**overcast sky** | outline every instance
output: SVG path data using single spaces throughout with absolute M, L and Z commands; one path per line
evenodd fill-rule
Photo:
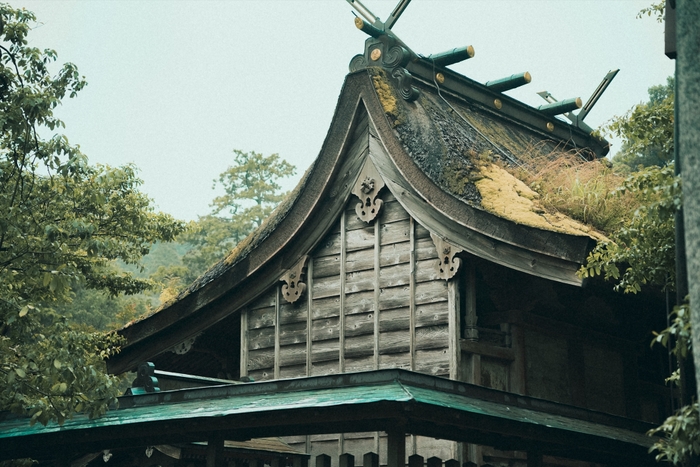
M 10 0 L 11 5 L 35 11 L 40 24 L 29 34 L 31 46 L 56 49 L 60 62 L 74 62 L 90 84 L 74 99 L 67 99 L 56 112 L 67 124 L 65 132 L 71 142 L 79 145 L 92 162 L 114 165 L 137 164 L 144 189 L 159 209 L 186 220 L 209 213 L 213 180 L 231 164 L 232 148 L 279 154 L 298 167 L 298 178 L 319 153 L 351 58 L 362 51 L 366 36 L 354 27 L 351 6 L 344 0 L 224 0 L 220 1 L 154 0 Z M 452 68 L 480 83 L 529 70 L 533 83 L 508 93 L 534 107 L 543 103 L 535 93 L 546 89 L 559 99 L 580 97 L 585 101 L 610 69 L 622 70 L 586 120 L 593 128 L 647 99 L 647 87 L 665 82 L 675 64 L 663 55 L 663 25 L 650 18 L 636 19 L 636 14 L 652 0 L 413 0 L 393 31 L 417 53 L 427 55 L 460 46 L 474 45 L 476 57 Z M 399 0 L 362 0 L 380 19 L 385 19 Z

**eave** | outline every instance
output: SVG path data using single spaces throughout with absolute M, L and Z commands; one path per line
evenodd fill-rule
M 118 409 L 108 411 L 105 416 L 92 420 L 81 414 L 61 426 L 54 424 L 29 426 L 26 418 L 9 418 L 0 422 L 0 460 L 32 456 L 40 460 L 82 453 L 133 446 L 205 441 L 214 434 L 230 440 L 240 440 L 263 437 L 330 433 L 375 431 L 396 432 L 489 445 L 504 450 L 530 450 L 535 448 L 544 454 L 616 465 L 653 465 L 654 459 L 646 452 L 654 440 L 643 434 L 651 427 L 644 423 L 583 409 L 402 370 L 378 370 L 368 372 L 172 391 L 120 398 Z

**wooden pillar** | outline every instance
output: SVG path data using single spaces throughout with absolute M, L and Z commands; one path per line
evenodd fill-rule
M 224 458 L 224 438 L 219 433 L 215 433 L 208 439 L 206 455 L 206 467 L 222 467 L 225 465 Z
M 353 455 L 352 454 L 344 453 L 339 456 L 339 467 L 355 467 L 355 459 Z
M 405 467 L 406 452 L 405 449 L 406 439 L 404 431 L 392 431 L 387 433 L 387 467 Z
M 379 467 L 379 455 L 373 452 L 369 452 L 364 454 L 363 459 L 363 467 Z
M 429 458 L 428 458 L 426 463 L 428 467 L 442 467 L 442 459 L 438 457 L 434 456 Z
M 316 460 L 315 467 L 331 467 L 331 458 L 329 455 L 323 454 L 319 454 L 321 455 L 316 456 Z
M 424 458 L 419 455 L 415 454 L 408 457 L 408 467 L 423 467 L 424 465 Z

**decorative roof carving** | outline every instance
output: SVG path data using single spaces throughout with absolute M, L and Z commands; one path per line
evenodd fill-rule
M 368 223 L 375 219 L 383 205 L 383 201 L 377 197 L 379 192 L 385 185 L 385 184 L 376 168 L 368 157 L 352 191 L 361 201 L 357 204 L 355 210 L 358 217 L 365 222 Z
M 305 281 L 306 270 L 309 258 L 309 255 L 304 255 L 294 267 L 288 270 L 280 280 L 286 282 L 282 287 L 282 295 L 285 300 L 290 303 L 296 302 L 304 293 L 307 287 Z
M 440 277 L 446 281 L 455 276 L 461 264 L 461 259 L 454 256 L 464 250 L 454 246 L 436 235 L 431 233 L 431 237 L 436 247 L 439 259 L 438 266 L 437 264 Z

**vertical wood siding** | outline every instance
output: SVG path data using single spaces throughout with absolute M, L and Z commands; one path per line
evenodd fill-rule
M 356 199 L 350 199 L 335 228 L 323 239 L 312 253 L 307 272 L 308 295 L 294 304 L 288 303 L 281 298 L 278 285 L 249 306 L 242 321 L 247 327 L 241 332 L 246 347 L 241 353 L 247 375 L 256 380 L 351 372 L 384 368 L 404 368 L 430 374 L 449 376 L 451 367 L 450 330 L 447 283 L 438 277 L 436 251 L 428 232 L 408 215 L 386 188 L 381 194 L 384 204 L 380 215 L 373 224 L 367 224 L 358 219 L 355 213 Z

